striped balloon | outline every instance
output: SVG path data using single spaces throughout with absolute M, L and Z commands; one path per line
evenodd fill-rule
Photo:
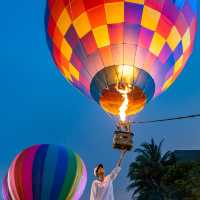
M 195 36 L 197 23 L 197 11 L 196 0 L 48 0 L 46 19 L 46 25 L 48 42 L 51 53 L 56 65 L 69 82 L 83 93 L 96 101 L 105 111 L 115 115 L 119 115 L 119 108 L 124 100 L 118 89 L 128 87 L 129 91 L 128 95 L 129 103 L 126 113 L 128 115 L 135 114 L 144 108 L 149 101 L 163 92 L 174 82 L 183 69 L 188 59 L 192 52 Z
M 3 190 L 3 199 L 6 200 L 79 200 L 85 188 L 87 180 L 87 174 L 85 166 L 83 162 L 78 155 L 71 151 L 66 149 L 61 146 L 44 144 L 42 145 L 36 145 L 29 148 L 23 151 L 17 155 L 15 159 L 12 163 L 3 181 L 2 192 Z

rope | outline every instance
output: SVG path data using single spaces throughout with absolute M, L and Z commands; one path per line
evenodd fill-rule
M 145 124 L 152 123 L 163 122 L 177 120 L 188 119 L 192 118 L 196 118 L 200 117 L 200 114 L 192 114 L 194 115 L 183 116 L 171 118 L 160 119 L 156 120 L 144 121 L 134 121 L 131 123 L 136 124 Z

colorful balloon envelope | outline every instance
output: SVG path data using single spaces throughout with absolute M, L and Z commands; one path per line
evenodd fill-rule
M 94 99 L 105 111 L 114 115 L 119 115 L 120 108 L 124 100 L 123 96 L 120 90 L 127 88 L 128 104 L 126 111 L 126 115 L 133 115 L 142 110 L 149 101 L 163 92 L 172 84 L 183 69 L 188 59 L 192 52 L 195 36 L 197 24 L 197 15 L 196 0 L 48 0 L 46 19 L 46 25 L 48 42 L 51 53 L 56 65 L 69 82 L 86 95 Z
M 77 154 L 61 146 L 51 145 L 45 145 L 36 145 L 29 148 L 23 151 L 17 155 L 15 159 L 12 163 L 9 169 L 7 174 L 4 179 L 2 188 L 3 192 L 3 199 L 6 200 L 79 200 L 85 188 L 87 180 L 87 174 L 85 166 L 83 162 Z

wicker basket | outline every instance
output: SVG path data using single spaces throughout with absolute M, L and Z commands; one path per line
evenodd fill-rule
M 121 131 L 115 131 L 113 138 L 113 145 L 112 145 L 114 149 L 126 150 L 130 151 L 133 147 L 133 142 L 132 137 L 133 139 L 133 133 L 129 132 Z

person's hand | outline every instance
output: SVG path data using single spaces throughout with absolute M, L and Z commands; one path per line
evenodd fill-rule
M 127 151 L 127 149 L 123 149 L 122 151 L 121 149 L 121 157 L 123 158 L 125 155 Z
M 117 166 L 121 166 L 122 161 L 125 155 L 125 154 L 127 151 L 125 148 L 124 150 L 120 150 L 120 158 L 117 163 Z
M 127 149 L 124 149 L 120 151 L 122 152 L 120 153 L 125 154 L 128 150 Z

